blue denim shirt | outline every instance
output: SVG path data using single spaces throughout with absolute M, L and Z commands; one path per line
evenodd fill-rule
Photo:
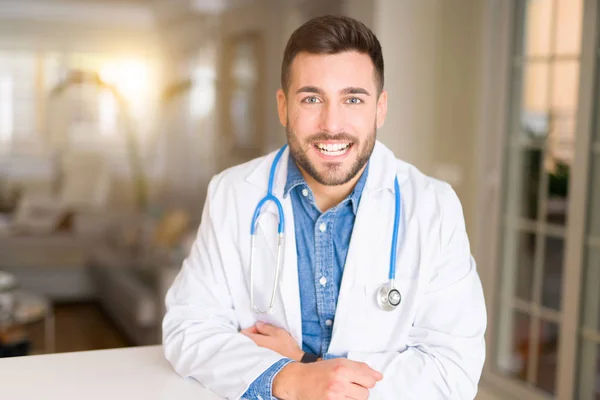
M 302 336 L 302 345 L 303 351 L 319 355 L 324 359 L 336 357 L 327 353 L 331 339 L 337 301 L 344 267 L 359 203 L 368 172 L 368 164 L 351 194 L 336 206 L 323 213 L 318 209 L 312 192 L 291 156 L 288 162 L 288 173 L 283 197 L 291 196 L 294 218 L 298 266 L 299 287 L 301 304 Z M 277 373 L 292 360 L 282 359 L 268 369 L 252 383 L 242 398 L 249 399 L 275 399 L 272 395 L 272 382 Z

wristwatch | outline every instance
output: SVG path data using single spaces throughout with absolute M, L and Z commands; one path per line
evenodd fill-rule
M 301 363 L 309 363 L 316 362 L 319 358 L 319 356 L 311 353 L 305 352 L 301 360 Z

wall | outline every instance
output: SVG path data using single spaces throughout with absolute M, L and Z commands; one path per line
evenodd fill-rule
M 441 16 L 439 30 L 440 39 L 437 46 L 438 62 L 436 66 L 436 114 L 431 146 L 432 174 L 453 184 L 461 199 L 473 249 L 475 249 L 478 236 L 475 231 L 476 207 L 478 186 L 477 175 L 477 155 L 479 139 L 485 132 L 479 130 L 482 114 L 483 74 L 484 28 L 483 24 L 484 0 L 460 0 L 451 2 L 440 1 Z

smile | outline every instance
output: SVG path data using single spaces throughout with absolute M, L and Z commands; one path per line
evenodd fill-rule
M 352 147 L 352 143 L 339 143 L 331 144 L 317 143 L 313 146 L 323 154 L 329 156 L 339 156 L 344 154 Z

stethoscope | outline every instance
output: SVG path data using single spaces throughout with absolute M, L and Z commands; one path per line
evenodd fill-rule
M 273 188 L 275 172 L 276 168 L 283 153 L 287 146 L 287 143 L 277 153 L 272 163 L 269 174 L 268 189 L 266 196 L 260 200 L 254 212 L 251 228 L 250 282 L 250 289 L 251 305 L 254 312 L 260 314 L 269 314 L 273 313 L 275 300 L 281 267 L 282 255 L 285 233 L 285 222 L 283 208 L 281 203 L 277 197 L 273 195 Z M 256 230 L 262 207 L 271 200 L 277 207 L 278 211 L 278 240 L 276 266 L 275 275 L 269 305 L 267 310 L 262 310 L 256 307 L 254 299 L 254 262 Z M 397 244 L 401 210 L 401 201 L 399 183 L 396 175 L 394 183 L 395 195 L 395 213 L 391 249 L 388 282 L 381 285 L 376 292 L 376 302 L 383 310 L 390 311 L 394 310 L 400 303 L 402 297 L 400 291 L 395 287 L 395 281 Z

